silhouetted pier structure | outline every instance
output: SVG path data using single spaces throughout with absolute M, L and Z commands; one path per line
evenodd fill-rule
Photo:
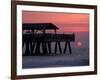
M 40 55 L 51 54 L 51 46 L 53 41 L 55 43 L 55 47 L 54 52 L 56 55 L 57 51 L 57 46 L 59 49 L 60 53 L 66 53 L 67 45 L 70 53 L 70 54 L 72 53 L 71 48 L 70 42 L 75 40 L 75 35 L 73 34 L 57 34 L 56 31 L 58 29 L 54 24 L 50 23 L 26 23 L 28 24 L 24 23 L 23 26 L 23 33 L 24 31 L 24 30 L 28 30 L 30 32 L 24 33 L 23 34 L 23 46 L 26 45 L 25 54 L 26 55 Z M 61 46 L 61 42 L 64 42 L 65 44 L 65 46 L 63 50 L 62 50 Z M 47 30 L 54 30 L 54 33 L 47 33 Z M 41 33 L 38 33 L 38 31 L 41 31 Z

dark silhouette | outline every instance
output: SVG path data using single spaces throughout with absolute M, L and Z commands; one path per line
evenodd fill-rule
M 24 56 L 25 55 L 44 55 L 51 54 L 51 43 L 54 42 L 55 42 L 55 52 L 54 52 L 56 55 L 57 49 L 58 46 L 59 48 L 60 53 L 66 53 L 67 46 L 68 46 L 70 54 L 72 53 L 71 48 L 70 42 L 73 41 L 75 41 L 75 34 L 57 34 L 56 31 L 58 29 L 54 24 L 50 23 L 23 23 L 22 27 L 24 28 L 22 28 L 23 32 L 22 34 L 23 36 L 22 38 L 23 48 L 25 44 L 26 47 Z M 61 46 L 61 42 L 65 42 L 65 46 L 63 52 Z M 45 32 L 48 30 L 54 30 L 54 33 L 49 33 Z M 29 30 L 28 32 L 24 32 L 25 30 Z M 37 32 L 40 31 L 40 33 Z

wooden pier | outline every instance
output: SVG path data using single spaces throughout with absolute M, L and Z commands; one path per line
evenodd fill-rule
M 46 23 L 42 24 L 44 23 L 40 23 L 38 24 L 23 24 L 23 30 L 31 30 L 30 32 L 24 33 L 23 32 L 22 37 L 23 41 L 22 39 L 23 46 L 23 48 L 25 44 L 26 47 L 24 56 L 25 55 L 41 55 L 52 54 L 51 51 L 52 53 L 51 47 L 52 43 L 55 43 L 54 47 L 55 45 L 54 54 L 58 53 L 57 52 L 57 50 L 58 48 L 61 54 L 66 53 L 67 45 L 70 53 L 71 54 L 72 52 L 70 42 L 76 41 L 75 40 L 75 36 L 74 32 L 73 34 L 57 34 L 56 31 L 58 29 L 54 24 L 48 23 Z M 54 33 L 46 33 L 46 30 L 54 30 Z M 61 45 L 61 41 L 62 42 L 66 43 L 64 45 L 64 49 L 62 49 Z M 37 32 L 39 30 L 43 33 L 37 33 Z

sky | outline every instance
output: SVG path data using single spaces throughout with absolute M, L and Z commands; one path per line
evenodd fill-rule
M 23 11 L 22 14 L 22 22 L 25 23 L 52 23 L 58 27 L 59 28 L 58 32 L 65 32 L 63 33 L 70 32 L 88 32 L 89 30 L 89 14 L 84 14 L 80 13 L 82 14 L 78 13 L 61 13 L 47 12 L 41 12 L 27 11 Z
M 89 14 L 75 13 L 62 13 L 58 12 L 60 13 L 52 12 L 43 12 L 27 11 L 22 11 L 22 22 L 25 23 L 52 23 L 58 27 L 59 29 L 58 28 L 57 33 L 69 33 L 69 32 L 77 34 L 74 36 L 76 37 L 75 46 L 79 48 L 80 47 L 84 47 L 82 46 L 88 47 L 89 43 Z

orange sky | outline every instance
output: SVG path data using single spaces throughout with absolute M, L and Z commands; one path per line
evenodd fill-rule
M 60 13 L 46 12 L 37 12 L 27 11 L 23 11 L 22 14 L 22 22 L 25 23 L 52 23 L 56 25 L 59 29 L 58 32 L 88 32 L 89 30 L 89 14 L 80 14 L 76 13 L 78 14 L 70 13 Z

